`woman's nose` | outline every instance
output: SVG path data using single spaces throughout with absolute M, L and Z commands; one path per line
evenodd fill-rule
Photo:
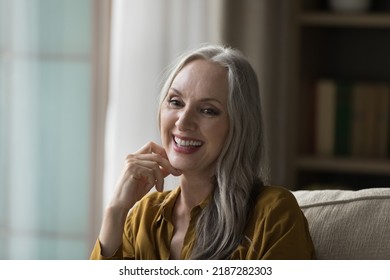
M 188 130 L 192 130 L 196 128 L 196 120 L 194 112 L 192 112 L 192 110 L 187 109 L 182 111 L 181 111 L 178 116 L 176 123 L 175 123 L 179 130 L 183 131 Z

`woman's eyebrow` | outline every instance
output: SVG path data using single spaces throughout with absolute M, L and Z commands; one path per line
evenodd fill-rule
M 178 90 L 173 87 L 170 87 L 169 89 L 174 91 L 176 94 L 181 95 L 183 94 Z
M 202 102 L 208 102 L 213 101 L 218 103 L 222 105 L 223 105 L 221 101 L 218 99 L 210 97 L 206 97 L 199 100 Z M 178 90 L 173 87 L 170 87 L 170 90 L 174 91 L 177 94 L 181 96 L 183 96 L 182 92 Z

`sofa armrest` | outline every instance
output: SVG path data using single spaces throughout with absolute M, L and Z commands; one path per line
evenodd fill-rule
M 316 251 L 317 259 L 390 259 L 390 188 L 373 188 L 356 191 L 338 190 L 329 190 L 297 191 L 293 192 L 298 202 L 308 221 L 310 231 Z

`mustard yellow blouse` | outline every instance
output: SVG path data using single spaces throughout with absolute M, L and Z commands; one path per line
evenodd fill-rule
M 258 259 L 311 259 L 315 257 L 313 244 L 309 233 L 306 219 L 291 192 L 281 187 L 263 187 L 258 196 L 253 211 L 245 229 L 245 237 L 242 242 L 231 255 L 231 259 L 251 260 Z M 113 256 L 105 257 L 101 255 L 101 249 L 99 240 L 97 240 L 90 257 L 92 259 L 134 259 L 155 260 L 160 259 L 164 260 L 170 258 L 170 241 L 173 235 L 174 229 L 172 221 L 172 212 L 176 199 L 180 192 L 180 187 L 172 191 L 155 192 L 146 196 L 130 211 L 125 224 L 122 245 Z M 209 203 L 205 201 L 192 210 L 190 223 L 185 237 L 181 255 L 183 259 L 189 259 L 194 244 L 196 220 L 202 210 Z

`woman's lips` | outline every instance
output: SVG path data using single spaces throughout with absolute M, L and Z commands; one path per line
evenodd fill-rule
M 181 137 L 177 136 L 174 135 L 173 137 L 174 149 L 175 151 L 186 154 L 190 154 L 194 153 L 200 149 L 203 144 L 203 142 L 199 140 L 185 137 Z

